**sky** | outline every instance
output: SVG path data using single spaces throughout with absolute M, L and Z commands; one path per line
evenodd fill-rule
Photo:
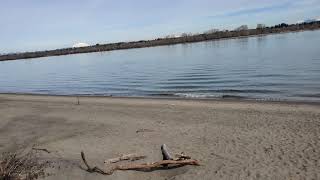
M 180 34 L 184 32 L 189 32 L 196 33 L 215 28 L 220 29 L 233 29 L 243 24 L 247 24 L 254 29 L 257 23 L 262 23 L 268 25 L 278 24 L 283 22 L 290 23 L 294 23 L 298 21 L 313 18 L 320 18 L 320 0 L 208 0 L 99 0 L 0 0 L 0 53 L 5 53 L 29 51 L 53 49 L 69 47 L 76 43 L 82 42 L 90 44 L 117 42 L 156 38 L 171 34 Z

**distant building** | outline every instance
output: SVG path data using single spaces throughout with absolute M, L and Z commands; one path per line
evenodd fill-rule
M 82 42 L 78 43 L 77 43 L 72 46 L 74 48 L 85 47 L 90 46 L 90 45 L 86 43 L 80 43 Z
M 301 20 L 300 20 L 295 23 L 297 24 L 301 24 L 305 22 Z
M 235 31 L 237 31 L 248 30 L 248 26 L 246 25 L 241 25 L 241 26 L 235 29 Z
M 181 37 L 185 37 L 188 36 L 187 33 L 183 33 L 182 32 Z
M 179 36 L 182 37 L 192 36 L 192 33 L 183 33 Z
M 168 35 L 164 37 L 166 38 L 178 38 L 182 36 L 180 35 L 172 34 L 174 35 Z
M 266 27 L 266 25 L 264 24 L 257 24 L 256 30 L 257 29 L 262 29 Z

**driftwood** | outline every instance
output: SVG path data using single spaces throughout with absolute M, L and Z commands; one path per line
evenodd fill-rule
M 148 129 L 139 129 L 135 132 L 137 133 L 146 132 L 154 132 L 154 130 Z
M 135 154 L 124 154 L 126 155 L 122 155 L 119 157 L 106 160 L 104 163 L 115 163 L 121 161 L 129 160 L 130 161 L 134 161 L 146 158 L 146 156 Z
M 173 160 L 177 160 L 177 161 L 185 159 L 191 159 L 191 157 L 186 155 L 182 152 L 183 153 L 177 154 L 174 156 L 177 157 Z
M 183 155 L 185 154 L 182 153 L 175 156 L 178 157 L 173 159 L 167 149 L 166 145 L 162 145 L 161 148 L 163 158 L 167 158 L 169 159 L 158 161 L 159 162 L 147 163 L 135 164 L 117 165 L 113 167 L 112 166 L 109 170 L 105 171 L 97 167 L 95 167 L 91 168 L 88 164 L 85 158 L 84 152 L 81 152 L 81 156 L 83 161 L 87 168 L 86 172 L 87 171 L 91 173 L 96 172 L 105 175 L 109 175 L 113 174 L 114 171 L 121 170 L 129 170 L 146 171 L 150 171 L 160 169 L 164 169 L 180 167 L 187 165 L 193 165 L 198 166 L 200 165 L 198 161 L 194 159 L 193 158 L 192 160 L 190 156 Z M 114 158 L 114 160 L 116 159 L 120 159 Z M 109 160 L 106 161 L 109 162 Z
M 43 151 L 47 153 L 51 153 L 48 149 L 42 148 L 37 148 L 33 147 L 32 150 L 41 151 Z
M 196 160 L 190 159 L 186 159 L 188 160 L 178 160 L 180 161 L 174 160 L 164 160 L 152 163 L 133 164 L 123 165 L 118 165 L 112 168 L 107 172 L 106 173 L 111 175 L 114 171 L 119 170 L 131 170 L 146 171 L 150 171 L 158 169 L 168 168 L 181 167 L 187 165 L 194 165 L 198 166 L 200 165 L 198 161 Z
M 81 152 L 81 156 L 84 163 L 87 168 L 86 172 L 87 171 L 91 173 L 95 172 L 106 175 L 110 175 L 108 173 L 98 167 L 95 167 L 91 168 L 87 162 L 85 158 L 84 152 L 82 150 Z
M 77 105 L 80 105 L 80 101 L 78 96 L 76 97 L 77 99 Z
M 164 144 L 162 145 L 161 146 L 161 150 L 163 158 L 163 160 L 172 160 L 173 159 L 168 150 L 167 146 Z

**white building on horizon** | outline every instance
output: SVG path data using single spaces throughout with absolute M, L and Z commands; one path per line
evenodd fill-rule
M 75 44 L 71 47 L 75 48 L 84 47 L 91 46 L 89 44 L 81 42 Z

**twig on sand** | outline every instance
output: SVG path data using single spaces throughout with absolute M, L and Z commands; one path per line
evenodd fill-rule
M 116 163 L 120 161 L 124 161 L 126 160 L 133 161 L 140 160 L 146 158 L 146 156 L 135 154 L 124 154 L 126 155 L 122 155 L 119 157 L 114 158 L 106 160 L 104 163 Z
M 163 156 L 163 158 L 169 158 L 171 159 L 167 159 L 156 162 L 148 163 L 135 164 L 117 165 L 106 171 L 103 170 L 97 167 L 95 167 L 91 168 L 88 164 L 85 158 L 84 152 L 81 152 L 81 156 L 83 161 L 87 168 L 87 171 L 91 173 L 96 172 L 105 175 L 109 175 L 113 174 L 114 171 L 121 170 L 129 170 L 146 171 L 150 171 L 160 169 L 165 169 L 181 167 L 187 165 L 193 165 L 198 166 L 200 165 L 198 160 L 192 159 L 190 157 L 183 154 L 178 155 L 178 157 L 174 159 L 169 154 L 165 145 L 161 145 L 161 149 Z
M 154 132 L 154 130 L 149 129 L 145 129 L 144 128 L 136 130 L 136 133 L 149 132 Z
M 77 100 L 77 105 L 80 105 L 80 101 L 78 96 L 76 96 Z
M 42 148 L 37 148 L 33 147 L 32 150 L 43 151 L 47 153 L 51 153 L 48 149 Z

